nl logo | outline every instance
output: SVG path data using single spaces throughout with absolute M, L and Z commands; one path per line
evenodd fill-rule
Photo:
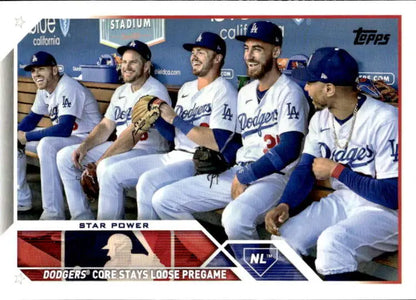
M 274 248 L 243 248 L 243 257 L 245 262 L 258 276 L 262 277 L 278 260 L 278 249 Z

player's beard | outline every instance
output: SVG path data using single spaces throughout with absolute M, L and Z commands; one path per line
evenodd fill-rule
M 125 83 L 133 83 L 139 79 L 143 76 L 144 70 L 142 69 L 138 69 L 136 70 L 125 70 L 128 71 L 133 71 L 133 73 L 129 74 L 124 71 L 123 72 L 123 79 Z
M 48 87 L 50 80 L 49 78 L 42 77 L 34 79 L 36 85 L 38 89 L 42 90 L 46 90 L 47 86 Z
M 316 111 L 321 111 L 326 108 L 325 106 L 313 103 L 315 110 Z
M 32 78 L 34 82 L 38 89 L 42 90 L 46 90 L 49 92 L 53 91 L 56 85 L 57 80 L 54 79 L 54 76 L 52 72 L 52 68 L 51 66 L 48 72 L 46 72 L 46 71 L 36 76 L 32 76 Z
M 312 105 L 313 104 L 316 111 L 320 111 L 326 108 L 327 106 L 324 104 L 320 103 L 317 101 L 316 101 L 312 98 L 311 97 L 312 101 Z
M 264 63 L 254 60 L 252 60 L 246 61 L 247 70 L 247 74 L 250 78 L 255 79 L 260 79 L 264 77 L 272 68 L 273 67 L 274 59 L 273 57 L 269 57 Z M 255 68 L 251 68 L 247 65 L 250 63 L 256 63 L 258 64 Z
M 198 60 L 196 60 L 196 61 L 201 64 L 197 67 L 192 66 L 192 72 L 195 76 L 202 77 L 206 76 L 212 68 L 213 66 L 213 61 L 211 60 L 206 61 L 206 63 L 204 63 Z

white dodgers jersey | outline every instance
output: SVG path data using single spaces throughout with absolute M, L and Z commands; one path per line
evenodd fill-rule
M 116 135 L 119 136 L 131 123 L 131 119 L 132 109 L 136 102 L 142 97 L 148 95 L 153 95 L 163 100 L 171 106 L 171 99 L 165 86 L 153 77 L 149 77 L 142 87 L 133 93 L 130 83 L 127 83 L 117 88 L 113 95 L 109 106 L 104 116 L 116 123 Z M 142 148 L 148 150 L 152 150 L 152 152 L 166 152 L 169 148 L 168 143 L 155 128 L 151 128 L 147 133 L 143 134 L 139 141 L 134 148 Z
M 237 92 L 230 82 L 221 77 L 219 77 L 211 83 L 198 91 L 197 80 L 185 83 L 178 92 L 178 97 L 175 109 L 176 114 L 185 121 L 189 122 L 197 126 L 204 126 L 213 129 L 222 129 L 235 132 L 236 120 Z M 178 149 L 193 152 L 198 145 L 185 136 L 179 129 L 175 128 L 175 149 Z
M 260 81 L 254 80 L 239 90 L 238 97 L 238 103 L 237 132 L 241 134 L 243 146 L 237 151 L 237 163 L 241 163 L 255 161 L 274 147 L 279 144 L 280 140 L 279 136 L 283 133 L 293 131 L 301 132 L 306 135 L 309 109 L 309 104 L 300 86 L 294 82 L 282 73 L 279 78 L 269 89 L 259 103 L 257 99 L 257 88 Z M 287 166 L 282 171 L 287 172 L 295 167 L 297 160 Z
M 34 113 L 42 115 L 49 115 L 53 125 L 58 124 L 60 116 L 67 115 L 71 115 L 76 117 L 75 123 L 73 128 L 72 135 L 88 133 L 100 122 L 102 116 L 99 111 L 97 102 L 91 92 L 74 79 L 63 73 L 54 91 L 51 93 L 45 90 L 38 90 L 36 96 L 32 109 Z
M 378 179 L 393 178 L 398 176 L 398 112 L 397 108 L 367 96 L 360 96 L 367 97 L 357 112 L 354 126 L 352 129 L 352 135 L 347 148 L 343 149 L 336 146 L 334 135 L 334 128 L 335 128 L 338 144 L 342 146 L 346 144 L 353 122 L 354 116 L 342 125 L 337 122 L 327 108 L 314 114 L 311 120 L 309 128 L 309 133 L 305 141 L 304 152 L 314 156 L 327 158 L 348 166 L 355 172 L 361 173 Z M 341 182 L 331 177 L 333 189 L 347 188 Z

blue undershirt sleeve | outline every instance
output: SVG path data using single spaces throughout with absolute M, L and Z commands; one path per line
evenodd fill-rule
M 154 122 L 154 126 L 165 139 L 173 143 L 175 135 L 175 131 L 174 126 L 165 121 L 163 118 L 159 117 L 155 123 Z
M 19 123 L 18 128 L 18 130 L 26 132 L 33 130 L 37 125 L 41 119 L 42 119 L 43 115 L 37 114 L 32 111 Z
M 292 212 L 295 209 L 305 200 L 312 189 L 315 182 L 315 178 L 312 169 L 312 165 L 315 158 L 313 155 L 303 153 L 301 159 L 299 163 L 292 173 L 283 193 L 279 203 L 286 203 L 289 207 Z
M 188 134 L 190 130 L 191 130 L 196 126 L 189 122 L 182 119 L 178 116 L 176 116 L 173 121 L 173 126 L 174 126 L 180 130 L 180 131 L 186 135 Z
M 278 172 L 294 161 L 299 157 L 302 147 L 303 133 L 295 131 L 281 133 L 279 144 L 271 149 L 259 159 L 251 164 L 244 167 L 237 172 L 237 177 L 241 184 L 249 184 L 257 180 L 273 173 Z
M 233 132 L 228 130 L 222 129 L 212 129 L 214 136 L 215 139 L 218 146 L 218 149 L 223 149 L 223 148 L 230 139 L 230 138 L 233 133 Z
M 231 165 L 235 164 L 237 150 L 242 146 L 241 135 L 237 133 L 234 133 L 231 139 L 226 145 L 224 149 L 222 150 L 222 154 L 226 161 Z
M 41 130 L 32 131 L 26 133 L 26 137 L 27 141 L 37 141 L 47 136 L 64 137 L 68 137 L 71 135 L 72 131 L 76 118 L 75 116 L 69 115 L 66 115 L 59 117 L 59 121 L 58 124 Z
M 342 171 L 338 179 L 356 193 L 366 199 L 370 201 L 384 206 L 388 208 L 396 210 L 398 207 L 398 178 L 376 179 L 353 171 L 346 166 Z

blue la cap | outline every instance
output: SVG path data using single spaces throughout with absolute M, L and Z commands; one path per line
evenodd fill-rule
M 335 85 L 344 86 L 354 85 L 358 76 L 358 65 L 356 61 L 346 50 L 335 47 L 324 47 L 316 50 L 310 57 L 306 68 L 300 68 L 293 70 L 292 75 L 295 78 L 307 82 L 315 82 L 317 81 L 327 83 L 331 83 Z
M 219 54 L 222 54 L 225 58 L 226 52 L 226 45 L 224 40 L 218 35 L 214 33 L 210 32 L 204 32 L 199 35 L 195 41 L 195 43 L 189 43 L 183 44 L 183 48 L 186 50 L 191 51 L 195 47 L 200 47 L 210 49 L 214 51 Z
M 256 39 L 277 46 L 281 46 L 283 41 L 282 32 L 280 28 L 272 22 L 266 21 L 256 21 L 248 26 L 247 31 L 245 35 L 240 35 L 236 36 L 236 40 L 245 41 L 250 38 Z
M 52 55 L 48 53 L 43 51 L 39 51 L 32 55 L 31 60 L 30 58 L 30 63 L 24 67 L 25 72 L 26 71 L 31 71 L 33 67 L 44 66 L 57 66 L 57 63 L 55 59 Z
M 151 52 L 148 46 L 144 43 L 137 40 L 132 40 L 132 41 L 127 44 L 128 45 L 122 46 L 117 48 L 117 52 L 121 55 L 123 55 L 126 50 L 133 50 L 137 52 L 147 61 L 149 61 L 151 58 Z

